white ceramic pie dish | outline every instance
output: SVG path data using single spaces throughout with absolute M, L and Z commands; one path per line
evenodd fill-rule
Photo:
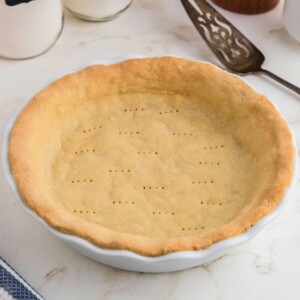
M 225 254 L 230 248 L 243 243 L 249 240 L 259 232 L 270 222 L 278 216 L 287 200 L 289 191 L 291 187 L 287 189 L 284 199 L 282 201 L 273 212 L 261 220 L 246 232 L 242 234 L 217 243 L 210 247 L 204 250 L 194 251 L 181 251 L 156 257 L 146 257 L 129 251 L 121 250 L 112 250 L 100 248 L 81 238 L 60 232 L 51 227 L 33 211 L 26 206 L 22 200 L 11 172 L 8 160 L 8 152 L 11 129 L 19 113 L 30 100 L 31 96 L 22 106 L 18 112 L 9 123 L 5 132 L 2 153 L 2 161 L 6 178 L 16 197 L 17 201 L 27 214 L 28 214 L 44 226 L 55 236 L 82 254 L 102 263 L 114 267 L 126 270 L 142 272 L 153 272 L 157 273 L 177 271 L 201 265 L 209 262 Z M 101 61 L 97 61 L 81 67 L 80 69 L 92 64 L 112 64 L 130 58 L 128 57 L 124 58 Z M 295 164 L 294 171 L 296 169 L 298 162 L 297 156 L 295 156 Z M 295 181 L 295 171 L 293 181 Z M 295 148 L 295 139 L 293 139 Z M 60 77 L 66 74 L 61 74 Z

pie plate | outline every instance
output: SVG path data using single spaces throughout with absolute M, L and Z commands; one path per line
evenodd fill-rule
M 177 271 L 201 265 L 218 258 L 226 253 L 230 248 L 243 243 L 249 240 L 259 232 L 281 212 L 287 198 L 292 185 L 285 189 L 285 193 L 283 198 L 277 206 L 269 213 L 258 221 L 254 223 L 242 233 L 232 235 L 225 239 L 220 239 L 209 246 L 198 250 L 187 250 L 183 245 L 183 250 L 167 251 L 167 254 L 143 255 L 137 251 L 117 249 L 109 249 L 109 247 L 101 247 L 98 243 L 93 243 L 79 235 L 68 234 L 66 230 L 58 230 L 51 226 L 24 202 L 24 199 L 20 192 L 12 172 L 9 161 L 9 150 L 12 130 L 20 113 L 30 100 L 31 98 L 25 102 L 20 110 L 16 115 L 9 123 L 5 132 L 2 154 L 2 158 L 5 174 L 8 182 L 19 204 L 24 210 L 28 214 L 42 225 L 55 236 L 82 254 L 106 265 L 126 270 L 141 272 L 148 272 L 157 273 Z M 79 69 L 82 69 L 88 66 L 100 64 L 105 65 L 110 65 L 125 60 L 123 59 L 114 59 L 103 61 L 97 61 L 89 64 Z M 295 180 L 295 172 L 298 160 L 295 154 L 292 184 Z M 175 214 L 167 212 L 156 212 L 158 214 L 169 214 L 168 220 Z M 292 134 L 294 152 L 296 152 L 295 140 Z M 185 227 L 180 230 L 192 230 L 189 228 Z M 143 250 L 145 245 L 138 245 Z M 214 205 L 217 203 L 205 203 Z M 113 210 L 117 206 L 111 206 Z M 211 68 L 209 63 L 205 63 Z M 74 209 L 74 213 L 78 212 Z M 153 211 L 154 216 L 156 211 Z M 222 203 L 217 204 L 222 205 Z

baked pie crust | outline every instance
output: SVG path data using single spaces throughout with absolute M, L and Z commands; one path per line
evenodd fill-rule
M 95 65 L 57 80 L 34 97 L 19 115 L 12 131 L 9 152 L 9 162 L 20 193 L 25 203 L 51 226 L 60 231 L 81 237 L 103 248 L 129 250 L 147 256 L 157 256 L 176 251 L 204 249 L 217 242 L 243 233 L 274 209 L 282 199 L 292 179 L 295 152 L 290 131 L 286 123 L 270 101 L 256 92 L 242 80 L 209 64 L 170 57 L 135 59 L 108 66 Z

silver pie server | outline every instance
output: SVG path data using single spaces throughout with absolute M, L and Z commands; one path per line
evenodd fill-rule
M 264 55 L 232 24 L 212 6 L 206 0 L 181 0 L 186 11 L 197 30 L 217 57 L 225 67 L 231 71 L 240 75 L 245 75 L 257 73 L 263 74 L 268 76 L 300 95 L 300 88 L 281 78 L 267 70 L 266 70 L 261 67 L 265 59 Z

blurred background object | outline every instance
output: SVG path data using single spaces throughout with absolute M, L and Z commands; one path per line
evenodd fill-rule
M 33 57 L 44 53 L 54 45 L 61 33 L 63 25 L 63 10 L 60 0 L 43 1 L 13 0 L 0 1 L 0 57 L 12 59 L 21 59 Z
M 286 0 L 285 3 L 283 17 L 284 24 L 286 29 L 293 38 L 300 43 L 300 1 L 298 0 Z
M 266 12 L 274 8 L 279 2 L 279 0 L 213 0 L 214 3 L 227 10 L 238 13 L 245 14 L 258 14 Z M 300 0 L 296 0 L 294 1 L 298 1 Z
M 118 16 L 128 8 L 131 4 L 133 0 L 63 0 L 65 7 L 76 16 L 81 19 L 89 21 L 101 22 L 106 21 L 112 20 Z

